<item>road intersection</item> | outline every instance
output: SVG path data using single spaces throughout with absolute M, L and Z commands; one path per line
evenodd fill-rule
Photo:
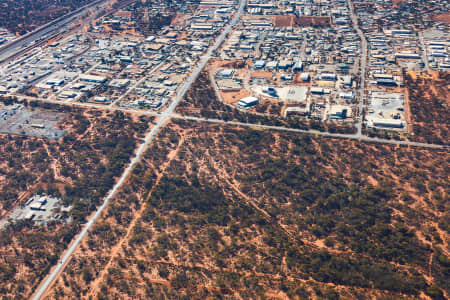
M 308 134 L 325 137 L 349 139 L 375 143 L 428 148 L 433 149 L 448 149 L 448 146 L 377 138 L 365 136 L 362 131 L 364 105 L 363 101 L 366 76 L 367 42 L 364 34 L 358 26 L 357 18 L 353 9 L 352 2 L 348 0 L 354 28 L 360 37 L 362 45 L 362 55 L 360 67 L 361 73 L 359 113 L 356 134 L 348 134 L 332 133 L 313 130 L 306 130 L 277 126 L 265 125 L 188 116 L 175 113 L 175 110 L 189 89 L 196 80 L 209 61 L 225 40 L 235 24 L 236 25 L 244 11 L 246 0 L 239 0 L 239 7 L 233 17 L 200 60 L 197 66 L 188 77 L 168 106 L 160 113 L 137 109 L 125 108 L 114 105 L 104 105 L 92 103 L 63 102 L 52 99 L 43 99 L 18 95 L 14 95 L 19 99 L 34 100 L 61 105 L 77 107 L 94 108 L 103 110 L 118 111 L 155 116 L 155 121 L 154 125 L 147 134 L 126 168 L 114 186 L 108 193 L 105 199 L 66 250 L 58 264 L 53 268 L 37 289 L 32 299 L 41 299 L 68 263 L 73 254 L 96 221 L 124 183 L 142 157 L 150 144 L 155 138 L 163 127 L 172 119 L 180 119 L 198 122 L 264 129 L 269 130 Z
M 194 70 L 165 111 L 157 118 L 156 123 L 151 129 L 146 136 L 143 143 L 139 147 L 135 155 L 115 185 L 108 193 L 104 201 L 89 220 L 78 235 L 65 252 L 60 261 L 50 272 L 43 282 L 40 285 L 31 299 L 36 300 L 41 299 L 53 282 L 64 269 L 75 251 L 81 242 L 86 236 L 90 229 L 123 184 L 145 152 L 149 145 L 157 135 L 162 127 L 168 122 L 180 101 L 181 101 L 186 93 L 208 62 L 215 50 L 217 50 L 233 27 L 239 20 L 244 10 L 246 0 L 240 0 L 238 10 L 231 21 L 222 32 L 213 44 L 202 58 L 198 66 Z

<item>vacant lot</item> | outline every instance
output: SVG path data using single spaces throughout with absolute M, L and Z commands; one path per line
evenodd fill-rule
M 274 27 L 303 27 L 307 26 L 320 27 L 325 27 L 331 25 L 330 17 L 326 17 L 310 16 L 312 17 L 304 16 L 297 17 L 293 16 L 274 16 Z
M 415 74 L 406 74 L 405 80 L 409 99 L 409 106 L 411 115 L 412 127 L 414 134 L 414 139 L 423 142 L 448 145 L 450 142 L 449 138 L 450 130 L 450 93 L 449 89 L 450 79 L 450 73 L 440 73 L 434 72 L 429 76 L 423 76 Z
M 35 194 L 44 194 L 62 198 L 65 205 L 73 207 L 69 214 L 70 223 L 64 224 L 59 221 L 51 222 L 47 226 L 35 227 L 32 221 L 22 221 L 8 227 L 0 233 L 0 295 L 21 298 L 28 298 L 33 288 L 56 262 L 61 252 L 73 238 L 92 211 L 97 207 L 123 170 L 152 120 L 127 115 L 120 112 L 110 113 L 94 110 L 86 110 L 46 105 L 46 107 L 34 107 L 42 114 L 62 113 L 67 118 L 59 124 L 68 133 L 58 141 L 41 138 L 16 135 L 0 134 L 0 176 L 0 213 L 3 218 L 16 205 L 21 204 Z
M 255 106 L 246 112 L 241 111 L 220 101 L 217 97 L 207 72 L 206 71 L 201 73 L 177 108 L 177 112 L 184 114 L 200 117 L 225 120 L 227 121 L 232 120 L 249 123 L 290 127 L 288 128 L 311 129 L 325 131 L 347 133 L 354 133 L 356 129 L 350 126 L 344 125 L 328 124 L 313 120 L 308 121 L 293 117 L 285 118 L 273 115 L 279 113 L 281 109 L 277 103 L 270 105 L 263 101 L 260 105 Z M 253 112 L 268 113 L 266 115 L 251 113 Z
M 67 116 L 62 113 L 51 111 L 47 111 L 33 110 L 23 106 L 24 105 L 13 105 L 3 106 L 0 107 L 0 132 L 5 133 L 35 137 L 43 137 L 56 140 L 60 139 L 66 131 L 56 128 L 57 124 Z
M 277 133 L 177 121 L 169 125 L 152 145 L 130 179 L 86 240 L 49 294 L 48 299 L 60 297 L 92 298 L 149 299 L 260 298 L 303 299 L 311 297 L 358 299 L 376 298 L 405 299 L 430 295 L 435 299 L 443 299 L 449 285 L 448 266 L 449 208 L 447 198 L 449 153 L 362 143 L 354 141 L 316 138 L 306 135 Z
M 448 24 L 450 24 L 450 13 L 446 13 L 442 14 L 435 15 L 431 18 L 435 21 L 442 22 Z

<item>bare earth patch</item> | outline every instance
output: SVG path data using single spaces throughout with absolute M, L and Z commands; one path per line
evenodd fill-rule
M 437 258 L 448 246 L 448 223 L 436 224 L 437 219 L 445 220 L 448 213 L 444 200 L 447 194 L 436 195 L 435 189 L 446 185 L 446 174 L 441 162 L 449 160 L 448 152 L 369 144 L 346 140 L 316 138 L 309 136 L 176 121 L 163 130 L 111 205 L 48 295 L 48 299 L 75 296 L 79 298 L 98 297 L 135 298 L 213 298 L 218 295 L 225 295 L 229 298 L 259 298 L 263 296 L 298 299 L 337 295 L 347 299 L 384 298 L 406 299 L 425 295 L 428 287 L 434 284 L 446 293 L 447 280 L 443 272 L 445 262 Z M 434 234 L 437 225 L 441 230 Z

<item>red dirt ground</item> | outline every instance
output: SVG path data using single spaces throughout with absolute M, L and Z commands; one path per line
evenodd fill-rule
M 328 17 L 320 17 L 314 16 L 310 17 L 304 16 L 299 17 L 289 16 L 275 16 L 274 19 L 274 23 L 275 27 L 291 27 L 314 26 L 329 26 L 331 25 L 330 18 Z
M 444 22 L 442 23 L 450 24 L 450 13 L 443 13 L 445 14 L 441 14 L 433 16 L 432 19 L 435 21 Z

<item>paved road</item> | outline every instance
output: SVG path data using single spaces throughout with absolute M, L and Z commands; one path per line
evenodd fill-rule
M 245 8 L 246 0 L 239 0 L 239 7 L 236 13 L 233 18 L 217 38 L 212 46 L 208 50 L 206 54 L 201 59 L 198 66 L 193 71 L 188 79 L 181 88 L 176 96 L 173 101 L 168 108 L 163 114 L 164 115 L 172 114 L 178 104 L 184 96 L 190 87 L 197 78 L 200 73 L 212 56 L 214 51 L 218 49 L 232 29 L 234 25 L 236 25 L 240 18 Z
M 154 67 L 148 72 L 146 76 L 136 82 L 135 84 L 128 88 L 128 90 L 121 96 L 116 100 L 111 102 L 109 105 L 110 106 L 116 106 L 116 104 L 120 105 L 120 102 L 127 96 L 132 92 L 142 83 L 146 80 L 153 76 L 151 75 L 158 70 L 162 65 L 166 63 L 166 62 L 164 59 L 162 62 Z
M 314 135 L 327 136 L 338 138 L 356 139 L 380 143 L 408 145 L 427 148 L 435 148 L 448 149 L 449 147 L 444 145 L 420 143 L 408 141 L 400 141 L 378 138 L 372 138 L 362 135 L 360 136 L 356 134 L 343 134 L 324 132 L 313 130 L 305 130 L 290 128 L 279 126 L 269 126 L 250 123 L 246 123 L 220 120 L 216 119 L 209 119 L 178 114 L 173 112 L 162 114 L 169 118 L 192 120 L 200 122 L 218 123 L 250 127 L 258 127 L 280 131 L 285 131 L 310 134 Z M 122 111 L 128 113 L 133 113 L 158 117 L 162 116 L 161 113 L 145 110 L 103 105 L 101 104 L 72 102 L 70 103 L 47 99 L 24 96 L 16 96 L 20 99 L 38 100 L 43 102 L 77 107 L 92 108 L 103 110 L 107 110 Z
M 86 72 L 77 74 L 74 78 L 70 80 L 70 83 L 76 82 L 82 75 L 87 74 L 88 74 L 93 70 L 100 65 L 101 65 L 101 62 L 97 62 L 99 63 L 96 63 L 87 70 Z M 57 100 L 61 94 L 73 86 L 71 84 L 67 83 L 66 86 L 61 89 L 56 93 L 50 97 L 50 99 L 55 100 Z M 67 98 L 67 99 L 63 101 L 67 102 L 70 102 L 75 99 Z M 80 97 L 75 97 L 78 98 Z
M 428 56 L 428 52 L 426 44 L 424 40 L 423 32 L 421 30 L 419 33 L 419 38 L 423 49 L 422 50 L 422 58 L 424 65 L 425 70 L 428 72 L 430 71 Z
M 88 12 L 91 8 L 105 1 L 103 0 L 96 0 L 87 5 L 80 8 L 75 11 L 70 13 L 44 25 L 23 37 L 8 44 L 0 48 L 0 62 L 1 62 L 16 54 L 18 52 L 23 50 L 25 46 L 29 45 L 34 42 L 51 35 L 66 27 L 74 21 L 78 19 Z
M 214 51 L 219 47 L 238 20 L 243 12 L 245 6 L 246 0 L 240 0 L 239 8 L 232 20 L 226 27 L 206 53 L 202 58 L 197 68 L 191 74 L 176 96 L 168 107 L 157 120 L 156 124 L 145 137 L 144 142 L 139 147 L 135 155 L 115 185 L 109 192 L 101 206 L 97 210 L 93 216 L 89 220 L 75 239 L 66 251 L 60 261 L 41 284 L 32 299 L 37 300 L 41 298 L 70 260 L 73 253 L 77 248 L 81 242 L 86 236 L 89 230 L 101 214 L 132 171 L 136 164 L 141 158 L 148 146 L 157 135 L 160 130 L 171 117 L 175 109 L 187 91 L 198 76 L 211 57 Z
M 196 79 L 211 57 L 214 51 L 217 50 L 228 34 L 239 19 L 245 7 L 245 0 L 240 0 L 239 8 L 232 20 L 219 36 L 200 61 L 198 66 L 193 71 L 166 110 L 160 114 L 155 125 L 146 136 L 143 143 L 139 147 L 135 155 L 115 185 L 108 193 L 103 203 L 85 225 L 78 236 L 73 241 L 62 257 L 60 261 L 41 284 L 32 299 L 40 299 L 70 260 L 73 253 L 87 234 L 89 230 L 98 218 L 130 174 L 137 163 L 145 152 L 148 146 L 158 134 L 160 130 L 170 118 L 179 118 L 189 120 L 197 121 L 259 128 L 312 134 L 324 136 L 363 140 L 365 141 L 433 148 L 448 148 L 441 145 L 434 145 L 411 142 L 387 140 L 362 136 L 360 132 L 354 135 L 348 134 L 335 134 L 324 132 L 295 129 L 273 126 L 252 124 L 230 121 L 217 120 L 185 116 L 174 114 L 175 109 L 188 90 Z M 142 111 L 100 106 L 101 108 L 128 111 L 142 113 Z M 90 105 L 84 104 L 81 106 L 86 106 L 99 107 L 96 105 Z M 365 72 L 365 62 L 363 69 Z M 52 101 L 58 103 L 58 101 Z
M 139 147 L 136 153 L 120 178 L 111 190 L 110 190 L 101 206 L 97 210 L 93 216 L 89 220 L 64 254 L 60 261 L 41 285 L 35 294 L 32 299 L 40 299 L 52 283 L 70 260 L 71 256 L 80 243 L 86 236 L 89 230 L 115 195 L 118 190 L 122 185 L 133 169 L 136 164 L 141 158 L 148 146 L 164 124 L 165 120 L 164 120 L 157 123 L 146 136 L 144 142 Z
M 148 115 L 158 117 L 164 116 L 171 118 L 191 120 L 201 122 L 217 123 L 242 126 L 251 127 L 258 127 L 280 131 L 285 131 L 310 134 L 314 135 L 327 136 L 338 138 L 356 139 L 380 143 L 407 145 L 428 148 L 435 148 L 448 149 L 449 147 L 444 145 L 420 143 L 408 141 L 400 141 L 378 138 L 371 138 L 363 135 L 359 136 L 358 134 L 343 134 L 324 132 L 313 130 L 305 130 L 275 126 L 260 125 L 251 123 L 246 123 L 203 118 L 184 115 L 174 113 L 174 110 L 162 114 L 157 112 L 139 109 L 135 109 L 91 103 L 86 103 L 72 102 L 70 103 L 47 99 L 18 95 L 17 98 L 22 99 L 37 100 L 48 103 L 78 107 L 89 108 L 93 108 L 103 110 L 107 110 L 122 111 L 128 113 L 132 113 L 144 115 Z
M 311 131 L 264 125 L 259 125 L 230 121 L 216 120 L 185 116 L 174 114 L 175 109 L 186 93 L 210 59 L 214 51 L 218 49 L 240 17 L 244 11 L 246 0 L 240 0 L 238 10 L 231 22 L 227 25 L 219 36 L 200 61 L 198 66 L 195 68 L 168 107 L 163 113 L 159 114 L 137 110 L 124 109 L 116 107 L 108 106 L 108 107 L 96 105 L 76 103 L 71 103 L 69 105 L 101 108 L 155 115 L 159 115 L 155 125 L 146 136 L 143 143 L 138 148 L 135 155 L 115 185 L 108 193 L 104 201 L 94 214 L 89 220 L 78 235 L 72 242 L 62 257 L 60 261 L 41 284 L 32 298 L 37 300 L 42 297 L 70 260 L 71 256 L 88 233 L 90 229 L 95 222 L 123 184 L 143 155 L 150 144 L 169 119 L 176 118 L 204 122 L 227 124 L 238 126 L 254 127 L 273 130 L 278 130 L 312 134 L 324 136 L 363 140 L 365 141 L 433 148 L 448 148 L 441 145 L 434 145 L 411 142 L 387 140 L 362 136 L 360 129 L 356 135 L 346 134 L 334 134 L 325 132 Z M 61 103 L 57 101 L 46 100 L 46 102 Z M 365 61 L 362 69 L 365 74 Z M 364 84 L 364 77 L 361 83 Z M 365 37 L 361 39 L 365 42 Z
M 366 76 L 366 68 L 368 51 L 367 48 L 367 41 L 365 36 L 361 29 L 360 30 L 358 19 L 354 10 L 353 4 L 351 0 L 347 0 L 347 3 L 350 10 L 351 19 L 353 24 L 353 27 L 356 31 L 361 41 L 361 52 L 362 54 L 360 62 L 361 66 L 360 67 L 361 74 L 360 75 L 360 87 L 358 92 L 359 94 L 359 98 L 358 111 L 359 109 L 358 121 L 356 125 L 357 131 L 357 136 L 361 138 L 363 137 L 362 132 L 362 126 L 364 115 L 363 116 L 364 100 L 364 95 Z
M 359 140 L 369 142 L 410 146 L 427 148 L 438 149 L 449 149 L 448 146 L 434 144 L 430 144 L 406 141 L 391 140 L 378 138 L 374 138 L 366 136 L 360 136 L 356 134 L 344 134 L 324 132 L 319 131 L 315 130 L 306 130 L 276 126 L 264 125 L 231 121 L 227 121 L 215 119 L 210 119 L 199 117 L 195 117 L 176 114 L 172 114 L 171 117 L 177 119 L 191 120 L 192 121 L 213 123 L 256 128 L 259 128 L 271 130 L 292 132 L 299 133 L 305 133 L 320 136 L 326 137 L 341 138 Z
M 210 79 L 211 82 L 215 91 L 216 96 L 218 99 L 220 101 L 225 105 L 234 109 L 236 109 L 242 112 L 247 113 L 248 111 L 244 108 L 234 105 L 225 102 L 220 92 L 219 88 L 215 79 L 217 72 L 215 72 L 211 74 Z M 247 83 L 247 79 L 246 77 L 243 81 L 243 86 L 247 91 L 251 92 L 251 90 Z M 270 114 L 267 114 L 253 111 L 252 114 L 262 116 L 270 116 Z M 248 71 L 246 75 L 250 76 L 250 71 Z

